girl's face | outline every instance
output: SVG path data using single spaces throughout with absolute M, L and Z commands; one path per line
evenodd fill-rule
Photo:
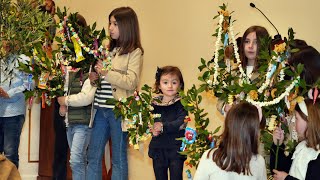
M 244 51 L 245 55 L 248 59 L 249 60 L 255 60 L 257 56 L 257 41 L 256 32 L 252 32 L 248 34 L 244 41 Z
M 120 35 L 118 25 L 116 19 L 115 20 L 114 16 L 111 16 L 109 23 L 109 29 L 108 27 L 109 33 L 112 39 L 116 40 L 118 39 Z
M 298 112 L 295 112 L 296 121 L 295 122 L 296 130 L 298 134 L 299 139 L 304 139 L 305 137 L 305 133 L 307 126 L 307 122 L 302 118 Z
M 173 74 L 165 74 L 160 77 L 160 83 L 159 90 L 160 88 L 163 94 L 164 98 L 165 99 L 170 100 L 176 96 L 180 88 L 180 81 L 177 75 Z

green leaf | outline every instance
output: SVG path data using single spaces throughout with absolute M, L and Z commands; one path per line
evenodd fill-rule
M 291 53 L 295 53 L 299 51 L 299 49 L 297 48 L 292 49 L 290 51 Z
M 92 26 L 91 30 L 94 31 L 96 27 L 96 22 L 94 22 L 94 24 Z
M 220 131 L 221 127 L 220 125 L 219 127 L 218 127 L 214 130 L 213 134 L 215 134 Z
M 304 65 L 300 63 L 299 63 L 297 67 L 297 73 L 300 74 L 301 74 L 304 68 Z
M 215 16 L 212 18 L 215 19 L 220 16 L 219 15 L 219 14 Z
M 119 101 L 113 98 L 110 99 L 107 99 L 106 102 L 107 105 L 114 105 Z
M 206 65 L 201 65 L 199 66 L 198 67 L 198 68 L 200 72 L 205 68 L 206 68 Z

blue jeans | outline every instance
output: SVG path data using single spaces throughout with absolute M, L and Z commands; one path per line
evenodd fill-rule
M 96 113 L 95 118 L 93 125 L 91 138 L 88 149 L 88 160 L 87 175 L 87 179 L 94 180 L 102 180 L 102 159 L 107 141 L 108 141 L 111 136 L 112 144 L 111 148 L 112 152 L 112 180 L 128 180 L 128 171 L 127 148 L 127 140 L 128 132 L 122 132 L 121 123 L 121 118 L 116 119 L 112 109 L 104 108 L 98 108 Z
M 76 180 L 85 180 L 86 176 L 87 156 L 87 148 L 89 143 L 91 132 L 91 128 L 88 127 L 88 125 L 83 125 L 77 124 L 79 125 L 70 125 L 67 129 L 67 136 L 68 142 L 70 149 L 70 164 L 72 171 L 72 178 Z
M 18 169 L 19 165 L 19 156 L 18 152 L 20 141 L 20 137 L 22 129 L 25 119 L 24 115 L 17 115 L 19 116 L 7 117 L 0 117 L 0 133 L 0 141 L 3 143 L 1 148 L 3 148 L 4 155 L 11 161 L 15 164 Z

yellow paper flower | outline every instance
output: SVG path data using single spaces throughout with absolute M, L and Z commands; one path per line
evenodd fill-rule
M 142 141 L 142 142 L 147 140 L 152 136 L 149 134 L 145 134 L 142 136 L 141 137 L 140 141 Z
M 230 13 L 228 11 L 222 10 L 218 12 L 220 13 L 218 14 L 221 14 L 226 17 L 230 16 Z
M 274 115 L 273 114 L 270 118 L 269 125 L 268 126 L 268 130 L 273 131 L 276 127 L 276 116 Z
M 302 96 L 298 96 L 296 99 L 296 102 L 299 103 L 305 100 L 304 99 Z
M 289 156 L 289 152 L 288 151 L 284 151 L 284 153 L 286 157 Z
M 275 45 L 274 50 L 275 52 L 279 53 L 283 53 L 285 51 L 286 47 L 286 43 L 284 42 L 285 43 L 277 44 Z
M 273 89 L 272 89 L 271 93 L 271 97 L 274 98 L 276 97 L 275 92 L 278 90 L 275 88 Z
M 258 98 L 258 94 L 256 90 L 251 90 L 249 93 L 250 98 L 253 100 L 257 100 Z
M 139 144 L 134 144 L 133 147 L 135 150 L 139 150 Z
M 232 95 L 228 95 L 228 104 L 233 104 L 234 96 Z

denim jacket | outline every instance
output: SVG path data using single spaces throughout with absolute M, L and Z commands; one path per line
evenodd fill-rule
M 0 62 L 0 86 L 3 90 L 7 92 L 10 98 L 6 98 L 0 97 L 0 117 L 11 117 L 25 114 L 25 97 L 23 93 L 23 91 L 27 89 L 26 88 L 24 84 L 24 81 L 25 73 L 18 70 L 18 61 L 24 61 L 29 60 L 28 56 L 23 55 L 18 56 L 20 57 L 14 56 L 9 57 L 7 63 L 2 60 Z M 14 60 L 14 58 L 18 58 L 18 60 Z M 8 74 L 8 72 L 11 72 L 11 75 Z

